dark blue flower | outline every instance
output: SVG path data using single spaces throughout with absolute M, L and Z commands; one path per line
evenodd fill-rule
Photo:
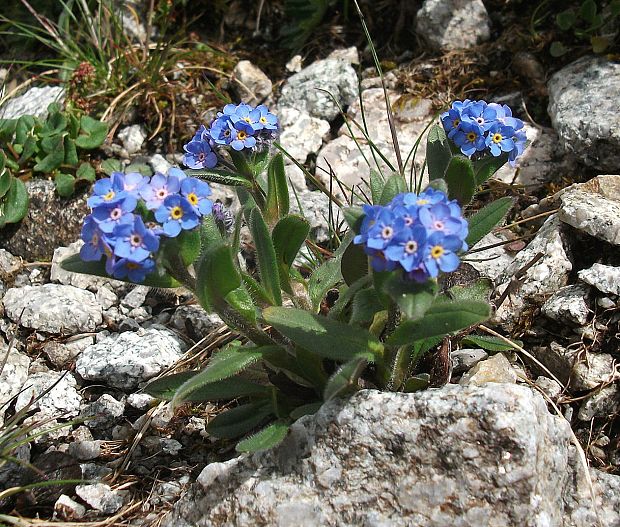
M 98 206 L 93 209 L 92 215 L 99 225 L 99 228 L 105 233 L 112 233 L 116 226 L 125 223 L 132 223 L 134 218 L 133 212 L 137 205 L 137 200 L 133 195 L 129 194 L 123 198 L 117 199 L 109 203 L 104 203 Z
M 370 249 L 382 250 L 391 242 L 393 238 L 404 226 L 404 220 L 394 215 L 389 209 L 383 208 L 377 215 L 374 224 L 369 228 L 366 243 Z
M 81 233 L 81 239 L 85 242 L 80 251 L 80 256 L 83 261 L 99 261 L 104 253 L 104 233 L 99 228 L 98 224 L 90 214 L 85 218 Z
M 213 204 L 207 197 L 212 193 L 210 188 L 207 183 L 196 178 L 186 178 L 181 185 L 181 194 L 185 197 L 192 207 L 195 213 L 199 216 L 210 214 L 212 210 Z
M 483 131 L 487 131 L 496 121 L 496 110 L 485 102 L 486 101 L 480 101 L 472 102 L 464 108 L 461 113 L 461 120 L 477 124 Z
M 269 112 L 268 108 L 264 105 L 258 105 L 251 113 L 252 119 L 258 122 L 261 128 L 268 130 L 277 130 L 279 125 L 277 117 L 273 114 Z
M 423 226 L 418 224 L 410 228 L 404 229 L 395 235 L 391 243 L 384 251 L 387 259 L 399 263 L 407 273 L 418 266 L 422 258 L 427 235 L 426 230 Z
M 434 232 L 429 237 L 427 241 L 425 255 L 423 263 L 430 277 L 437 277 L 439 271 L 447 272 L 451 272 L 457 269 L 460 263 L 459 257 L 454 253 L 462 247 L 462 241 L 458 236 L 450 235 L 447 236 L 440 232 Z
M 253 136 L 254 130 L 251 125 L 244 121 L 238 120 L 234 125 L 234 135 L 230 145 L 235 150 L 240 151 L 247 148 L 250 149 L 256 145 L 256 138 Z
M 217 156 L 213 151 L 209 142 L 202 140 L 199 141 L 193 140 L 183 146 L 186 153 L 183 158 L 183 163 L 190 168 L 193 169 L 214 168 L 218 163 Z
M 123 179 L 118 177 L 118 175 L 122 176 L 124 174 L 118 173 L 113 173 L 113 178 L 102 178 L 95 183 L 93 187 L 93 195 L 88 198 L 87 201 L 88 206 L 92 208 L 102 204 L 111 202 L 118 198 L 121 193 L 125 192 L 124 190 Z
M 158 237 L 154 235 L 152 231 L 146 227 L 141 217 L 137 215 L 132 223 L 119 225 L 114 229 L 113 236 L 116 241 L 114 247 L 114 254 L 118 257 L 133 262 L 139 263 L 150 257 L 152 253 L 156 252 L 159 247 L 159 241 Z
M 468 121 L 463 121 L 460 128 L 454 136 L 454 141 L 456 145 L 460 147 L 461 152 L 466 156 L 470 157 L 478 151 L 483 151 L 486 147 L 484 131 L 479 125 L 474 122 Z
M 158 208 L 155 212 L 155 217 L 157 221 L 161 223 L 165 235 L 171 237 L 175 237 L 183 230 L 190 230 L 198 226 L 200 221 L 191 204 L 183 197 L 177 194 L 169 196 L 165 199 L 163 205 Z
M 125 259 L 120 259 L 114 262 L 110 273 L 114 278 L 121 279 L 128 278 L 131 282 L 140 283 L 144 281 L 147 275 L 155 270 L 155 262 L 150 258 L 138 263 Z
M 421 224 L 427 229 L 429 233 L 437 232 L 441 232 L 446 235 L 456 235 L 463 238 L 467 235 L 462 234 L 463 229 L 467 227 L 467 223 L 462 218 L 460 214 L 453 216 L 451 208 L 446 204 L 442 203 L 438 203 L 431 206 L 420 207 L 419 216 Z
M 209 132 L 214 142 L 220 145 L 229 145 L 236 135 L 234 126 L 229 116 L 224 114 L 223 116 L 217 118 L 212 124 Z
M 460 128 L 462 118 L 459 110 L 454 109 L 450 109 L 442 114 L 440 119 L 445 130 L 449 138 L 453 139 L 453 137 Z
M 499 156 L 503 152 L 512 152 L 515 148 L 515 144 L 512 138 L 514 137 L 515 131 L 512 127 L 505 126 L 500 123 L 495 123 L 489 130 L 489 132 L 485 142 L 491 153 L 495 157 Z
M 527 137 L 525 130 L 516 130 L 512 138 L 515 146 L 509 155 L 509 160 L 510 164 L 514 167 L 516 163 L 516 159 L 522 154 L 524 150 L 526 145 Z

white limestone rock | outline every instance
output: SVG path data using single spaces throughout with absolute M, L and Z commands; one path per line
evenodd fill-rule
M 582 284 L 576 284 L 563 287 L 551 296 L 542 306 L 542 311 L 544 315 L 560 323 L 567 323 L 582 326 L 586 324 L 590 311 L 588 303 L 588 297 L 590 293 L 590 288 Z
M 24 384 L 24 388 L 17 399 L 15 407 L 17 411 L 25 407 L 33 400 L 43 394 L 46 390 L 51 389 L 37 401 L 32 404 L 31 409 L 38 409 L 44 416 L 70 418 L 78 415 L 82 398 L 77 390 L 78 386 L 75 377 L 70 372 L 60 372 L 49 371 L 33 373 Z
M 0 109 L 0 118 L 5 119 L 16 119 L 24 115 L 33 115 L 40 118 L 45 118 L 48 113 L 47 109 L 49 105 L 54 102 L 63 103 L 65 96 L 65 88 L 58 86 L 45 86 L 43 87 L 33 87 L 29 89 L 22 95 L 9 99 Z
M 256 105 L 262 102 L 272 94 L 272 82 L 261 69 L 248 60 L 242 60 L 233 68 L 233 80 L 237 81 L 235 87 L 242 101 L 254 105 Z
M 304 163 L 309 154 L 318 152 L 330 130 L 329 122 L 325 120 L 312 117 L 305 112 L 302 112 L 292 108 L 283 107 L 278 113 L 282 129 L 279 139 L 280 143 L 287 152 L 300 163 Z
M 135 125 L 128 126 L 120 130 L 117 135 L 118 138 L 121 142 L 124 149 L 129 155 L 137 153 L 141 150 L 144 143 L 147 137 L 146 131 L 142 125 L 134 124 Z
M 28 378 L 28 370 L 31 362 L 29 357 L 25 354 L 20 352 L 15 349 L 11 349 L 7 357 L 7 346 L 3 341 L 0 350 L 0 364 L 6 358 L 4 366 L 0 372 L 0 426 L 2 426 L 4 419 L 4 412 L 7 408 L 6 403 L 12 398 L 19 393 L 22 387 Z
M 75 490 L 76 494 L 91 507 L 96 510 L 108 515 L 113 514 L 119 510 L 123 506 L 124 498 L 122 493 L 111 489 L 109 485 L 101 483 L 86 485 L 78 485 Z
M 594 287 L 604 293 L 620 295 L 620 267 L 606 265 L 595 263 L 590 268 L 579 271 L 578 276 L 580 280 Z

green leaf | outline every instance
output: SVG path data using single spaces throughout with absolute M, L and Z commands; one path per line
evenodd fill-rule
M 222 234 L 212 213 L 208 215 L 203 217 L 202 222 L 199 229 L 201 242 L 201 249 L 204 253 L 208 248 L 221 244 L 223 241 Z M 233 252 L 233 254 L 237 254 L 238 250 Z
M 341 322 L 298 309 L 285 307 L 271 307 L 263 310 L 263 317 L 267 323 L 275 327 L 278 331 L 301 347 L 317 355 L 337 360 L 348 360 L 356 356 L 364 356 L 370 361 L 374 361 L 376 355 L 380 355 L 383 351 L 383 345 L 372 335 L 362 328 L 350 326 Z
M 251 431 L 264 422 L 266 418 L 273 413 L 270 401 L 258 401 L 252 403 L 241 405 L 218 415 L 207 425 L 206 430 L 211 436 L 222 439 L 233 439 L 243 435 Z
M 71 114 L 70 114 L 68 118 L 68 126 L 69 136 L 70 138 L 75 140 L 77 137 L 79 132 L 80 124 L 79 120 L 75 115 Z
M 321 407 L 323 403 L 321 402 L 317 402 L 315 403 L 311 403 L 297 407 L 290 414 L 291 419 L 296 420 L 306 415 L 312 415 L 316 413 Z
M 78 147 L 85 149 L 92 149 L 97 148 L 102 145 L 106 138 L 108 131 L 108 125 L 105 123 L 97 120 L 85 115 L 81 117 L 80 123 L 81 127 L 80 134 L 76 139 L 75 142 Z
M 347 285 L 351 285 L 363 276 L 367 275 L 369 270 L 368 258 L 361 245 L 357 245 L 350 243 L 344 252 L 341 261 L 341 271 L 343 279 Z
M 380 172 L 374 169 L 370 169 L 370 176 L 369 187 L 370 187 L 372 203 L 379 203 L 384 189 L 385 183 L 383 176 Z
M 71 174 L 61 173 L 56 173 L 54 177 L 54 181 L 57 193 L 62 197 L 67 198 L 74 194 L 75 186 L 75 178 Z
M 481 159 L 474 162 L 473 163 L 475 174 L 475 180 L 477 185 L 481 185 L 499 170 L 508 160 L 509 156 L 509 152 L 502 152 L 501 155 L 496 157 L 491 155 L 484 157 Z
M 459 285 L 452 287 L 448 292 L 449 296 L 454 300 L 469 300 L 481 302 L 489 302 L 490 296 L 493 290 L 493 284 L 491 280 L 487 278 L 481 278 L 474 282 L 465 286 Z
M 29 115 L 23 115 L 17 119 L 16 123 L 15 132 L 15 143 L 23 145 L 26 141 L 31 132 L 35 125 L 35 120 L 33 116 Z
M 50 150 L 50 153 L 34 166 L 32 170 L 40 172 L 50 173 L 60 167 L 65 158 L 65 150 L 62 136 L 51 138 L 55 141 L 53 146 Z
M 339 297 L 328 313 L 328 317 L 331 318 L 339 319 L 348 305 L 353 299 L 357 292 L 371 284 L 371 278 L 369 275 L 365 275 L 348 287 L 344 285 L 340 288 Z
M 288 188 L 284 165 L 283 157 L 280 152 L 273 157 L 269 163 L 267 173 L 267 193 L 265 209 L 265 215 L 272 225 L 279 218 L 284 217 L 288 212 L 290 206 Z
M 471 334 L 464 337 L 461 341 L 462 344 L 481 348 L 488 351 L 499 352 L 508 351 L 512 351 L 516 349 L 515 347 L 496 337 L 483 335 L 475 335 Z M 524 342 L 517 340 L 512 340 L 517 346 L 522 346 Z
M 21 166 L 32 157 L 37 151 L 37 141 L 35 137 L 31 135 L 29 135 L 24 143 L 22 151 L 18 162 Z
M 514 200 L 510 197 L 506 196 L 490 203 L 481 209 L 472 216 L 467 219 L 469 227 L 469 233 L 465 242 L 471 247 L 479 241 L 494 228 L 501 223 L 512 206 Z
M 241 186 L 249 189 L 253 188 L 251 182 L 244 178 L 226 171 L 208 170 L 185 170 L 188 176 L 193 177 L 215 183 L 230 186 Z
M 0 119 L 0 143 L 12 143 L 15 132 L 16 131 L 17 119 Z
M 352 231 L 357 234 L 360 230 L 365 214 L 363 211 L 362 207 L 347 207 L 342 210 L 345 220 Z
M 569 52 L 569 49 L 565 47 L 562 43 L 558 41 L 555 41 L 551 43 L 549 50 L 551 56 L 554 57 L 560 57 L 564 55 Z
M 462 155 L 458 155 L 451 158 L 445 173 L 444 178 L 448 186 L 448 195 L 450 199 L 455 199 L 463 206 L 467 205 L 471 200 L 476 190 L 476 179 L 473 165 L 470 159 Z
M 426 157 L 429 176 L 429 180 L 443 179 L 447 168 L 452 156 L 452 153 L 449 144 L 449 140 L 446 135 L 443 126 L 435 124 L 430 128 L 427 138 L 427 142 Z
M 2 149 L 0 149 L 0 173 L 1 175 L 4 171 L 6 166 L 6 155 Z
M 593 52 L 599 54 L 605 52 L 611 43 L 610 39 L 606 37 L 598 36 L 591 36 L 590 41 L 592 48 Z
M 242 441 L 239 442 L 236 447 L 236 451 L 244 453 L 244 452 L 251 453 L 269 449 L 275 447 L 283 441 L 288 433 L 289 429 L 289 425 L 284 421 L 280 420 L 271 424 L 259 432 Z
M 49 113 L 40 133 L 39 134 L 40 137 L 46 137 L 54 135 L 60 134 L 66 129 L 67 125 L 67 120 L 65 116 L 61 113 L 57 111 L 55 112 Z
M 4 197 L 9 190 L 12 182 L 12 176 L 9 170 L 2 168 L 0 171 L 0 199 Z
M 327 260 L 316 269 L 312 274 L 308 283 L 308 292 L 313 307 L 317 312 L 321 302 L 329 290 L 342 280 L 341 267 L 341 260 L 344 252 L 353 239 L 353 233 L 347 233 L 340 246 L 331 259 Z
M 281 27 L 280 35 L 282 39 L 283 46 L 289 49 L 294 50 L 301 48 L 306 41 L 313 33 L 323 18 L 330 4 L 330 0 L 285 0 L 285 13 L 289 22 Z
M 78 168 L 76 172 L 76 179 L 83 181 L 94 182 L 96 178 L 96 174 L 95 170 L 90 163 L 84 161 Z
M 354 357 L 338 368 L 330 378 L 324 389 L 323 396 L 325 402 L 335 398 L 359 389 L 357 381 L 368 364 L 367 358 L 361 357 Z
M 420 361 L 431 349 L 435 347 L 442 342 L 444 336 L 435 336 L 418 341 L 414 342 L 412 348 L 410 358 L 410 367 L 413 371 Z
M 410 378 L 405 382 L 404 389 L 404 393 L 411 393 L 424 390 L 428 388 L 430 384 L 430 375 L 427 373 L 423 373 L 421 374 L 415 375 Z
M 586 0 L 582 2 L 580 8 L 579 13 L 582 19 L 583 19 L 589 23 L 592 24 L 596 16 L 597 12 L 597 6 L 595 0 Z
M 120 160 L 111 158 L 104 160 L 101 164 L 101 169 L 107 176 L 111 176 L 113 172 L 122 172 L 122 165 Z
M 151 166 L 145 163 L 138 163 L 134 162 L 129 165 L 125 168 L 125 173 L 128 174 L 133 172 L 138 173 L 146 177 L 150 177 L 154 174 Z
M 28 212 L 29 202 L 29 196 L 25 185 L 19 178 L 11 177 L 11 183 L 9 189 L 0 201 L 0 228 L 9 223 L 16 223 L 22 220 Z
M 277 261 L 278 269 L 282 288 L 291 294 L 290 279 L 290 269 L 300 249 L 304 243 L 310 231 L 310 226 L 308 220 L 299 216 L 289 215 L 284 217 L 277 223 L 272 232 L 272 239 Z
M 172 400 L 172 405 L 176 406 L 187 400 L 193 394 L 198 390 L 203 388 L 207 384 L 227 379 L 236 375 L 258 361 L 262 359 L 263 354 L 260 348 L 243 348 L 231 345 L 211 358 L 210 362 L 207 368 L 185 381 L 177 390 Z
M 256 308 L 253 298 L 248 290 L 243 285 L 228 294 L 225 299 L 227 303 L 231 306 L 247 320 L 253 325 L 255 325 L 257 317 Z
M 434 337 L 442 337 L 451 333 L 464 329 L 488 319 L 490 315 L 490 306 L 486 303 L 467 301 L 457 301 L 453 302 L 441 302 L 433 306 L 428 310 L 423 318 L 413 321 L 405 321 L 401 323 L 387 341 L 388 345 L 403 345 L 410 344 L 416 341 Z
M 184 230 L 175 238 L 165 239 L 164 250 L 166 255 L 174 254 L 180 256 L 183 263 L 188 266 L 194 263 L 200 254 L 201 250 L 201 239 L 199 230 L 195 229 L 190 231 Z
M 355 296 L 352 303 L 352 309 L 350 321 L 353 323 L 363 324 L 372 321 L 376 313 L 384 309 L 383 305 L 380 301 L 376 292 L 374 289 L 361 289 Z
M 569 29 L 573 26 L 576 21 L 576 17 L 574 12 L 571 8 L 567 10 L 563 11 L 556 15 L 555 20 L 556 24 L 560 29 L 565 31 Z
M 263 286 L 272 299 L 274 304 L 281 305 L 282 301 L 279 273 L 275 250 L 268 228 L 259 209 L 255 207 L 250 214 L 250 221 L 249 226 L 256 249 L 256 255 L 261 282 Z
M 237 288 L 241 285 L 241 278 L 232 258 L 230 247 L 222 243 L 220 243 L 206 249 L 198 265 L 196 294 L 201 304 L 205 309 L 212 305 L 215 301 L 223 300 L 229 293 Z
M 207 384 L 188 395 L 185 400 L 198 402 L 201 401 L 210 401 L 226 399 L 231 399 L 239 397 L 266 394 L 268 393 L 268 387 L 261 385 L 240 377 L 234 377 L 221 381 L 217 381 Z M 164 400 L 172 400 L 177 390 L 187 381 L 196 375 L 197 371 L 190 371 L 166 376 L 151 382 L 144 389 L 145 392 L 154 397 Z
M 60 262 L 60 267 L 67 271 L 109 278 L 112 278 L 107 273 L 105 269 L 105 262 L 103 259 L 98 262 L 86 262 L 82 260 L 78 253 L 65 259 Z M 155 272 L 146 275 L 146 280 L 141 284 L 157 288 L 174 288 L 179 287 L 182 285 L 168 274 L 161 274 Z M 127 279 L 118 279 L 121 281 L 129 283 L 134 283 Z
M 242 272 L 241 275 L 243 283 L 249 293 L 256 304 L 267 306 L 272 305 L 272 300 L 261 284 L 257 281 L 250 275 Z
M 404 192 L 407 192 L 407 188 L 405 179 L 399 173 L 393 173 L 387 180 L 384 187 L 378 204 L 382 205 L 386 205 L 397 195 Z
M 436 281 L 430 280 L 423 283 L 418 283 L 411 280 L 404 280 L 401 276 L 391 273 L 388 278 L 384 283 L 383 288 L 384 292 L 388 294 L 407 318 L 411 320 L 416 320 L 423 317 L 431 306 L 437 294 L 438 288 Z
M 250 181 L 254 180 L 254 172 L 252 168 L 248 162 L 246 155 L 242 152 L 237 151 L 233 149 L 229 149 L 228 151 L 235 167 L 239 174 L 244 178 Z

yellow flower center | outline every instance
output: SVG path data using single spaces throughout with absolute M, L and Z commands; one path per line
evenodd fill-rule
M 170 214 L 172 219 L 177 220 L 183 217 L 183 211 L 181 207 L 180 206 L 176 206 L 171 209 Z
M 238 139 L 243 141 L 247 136 L 247 134 L 243 131 L 239 131 L 237 135 Z
M 477 136 L 478 135 L 474 132 L 469 132 L 466 137 L 468 141 L 473 142 L 476 140 Z
M 265 117 L 260 117 L 259 120 L 260 123 L 265 124 L 267 123 L 267 121 Z
M 499 133 L 495 133 L 492 137 L 492 141 L 495 143 L 499 143 L 503 140 L 503 136 Z
M 108 193 L 103 196 L 104 201 L 111 201 L 115 196 L 115 192 L 112 190 L 111 189 Z
M 136 263 L 132 262 L 127 262 L 126 265 L 127 269 L 132 270 L 139 269 L 140 267 L 140 265 Z
M 199 199 L 198 197 L 195 193 L 191 193 L 187 195 L 187 197 L 188 201 L 193 205 L 197 205 L 199 201 Z
M 250 116 L 243 118 L 244 121 L 251 124 L 251 119 L 248 117 Z
M 431 253 L 432 258 L 437 259 L 441 257 L 444 253 L 445 251 L 443 247 L 439 245 L 437 245 L 433 247 L 432 246 Z
M 418 199 L 416 203 L 418 205 L 425 205 L 429 203 L 430 202 L 426 199 Z
M 460 120 L 458 119 L 454 119 L 456 120 L 453 120 L 452 124 L 453 128 L 457 128 L 460 124 Z

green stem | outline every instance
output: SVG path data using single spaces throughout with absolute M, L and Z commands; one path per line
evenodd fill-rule
M 196 290 L 196 279 L 189 271 L 182 260 L 181 256 L 177 253 L 168 255 L 169 273 L 177 280 L 193 292 Z

